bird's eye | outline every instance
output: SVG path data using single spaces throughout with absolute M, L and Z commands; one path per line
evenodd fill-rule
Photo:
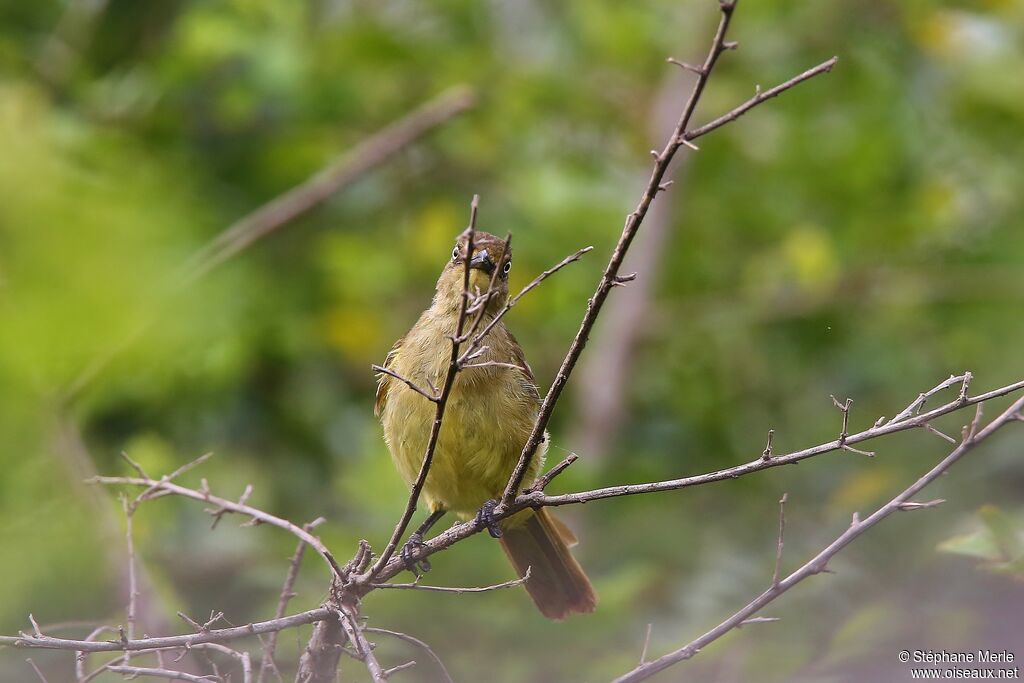
M 452 256 L 452 260 L 455 261 L 458 259 L 459 253 L 459 248 L 457 244 L 453 249 Z
M 506 275 L 510 272 L 512 265 L 511 259 L 504 264 L 503 269 L 503 274 Z

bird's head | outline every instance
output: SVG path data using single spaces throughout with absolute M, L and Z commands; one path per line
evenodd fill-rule
M 468 231 L 459 235 L 437 283 L 437 302 L 456 307 L 460 306 L 460 299 L 464 285 L 465 265 L 468 257 L 470 270 L 469 289 L 472 295 L 485 295 L 493 279 L 493 292 L 487 308 L 493 313 L 503 306 L 508 296 L 508 277 L 512 263 L 511 246 L 506 250 L 506 241 L 486 232 L 475 231 L 473 237 L 472 254 L 467 254 L 468 240 Z

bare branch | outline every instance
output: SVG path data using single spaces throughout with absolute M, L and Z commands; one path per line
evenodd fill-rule
M 504 589 L 521 585 L 529 580 L 531 571 L 529 566 L 523 577 L 483 587 L 452 587 L 425 585 L 417 582 L 405 583 L 387 583 L 371 584 L 373 588 L 394 589 L 419 590 L 460 594 L 481 593 Z
M 807 80 L 823 73 L 830 72 L 837 62 L 839 57 L 832 58 L 768 90 L 756 93 L 754 97 L 729 112 L 698 128 L 686 132 L 686 140 L 694 140 L 720 127 L 737 119 L 751 109 L 769 99 L 773 98 Z
M 196 252 L 181 266 L 175 283 L 164 295 L 164 303 L 223 263 L 258 241 L 313 209 L 401 152 L 425 135 L 473 106 L 477 100 L 474 91 L 466 86 L 454 86 L 367 138 L 299 185 L 269 201 L 234 223 Z M 141 336 L 158 317 L 162 305 L 157 305 L 147 318 L 123 339 L 92 360 L 75 379 L 64 393 L 68 399 L 75 397 L 119 355 Z
M 220 643 L 282 630 L 328 619 L 333 613 L 330 608 L 321 607 L 285 617 L 244 625 L 175 636 L 153 637 L 130 640 L 109 640 L 105 641 L 64 639 L 48 636 L 31 636 L 24 634 L 17 636 L 0 636 L 0 645 L 40 649 L 65 650 L 75 650 L 81 653 L 134 651 L 148 650 L 188 648 L 207 643 Z
M 128 560 L 128 596 L 126 620 L 127 624 L 127 637 L 130 640 L 135 638 L 136 611 L 138 592 L 133 534 L 133 514 L 137 503 L 129 504 L 126 496 L 122 494 L 121 500 L 126 519 L 126 544 Z M 125 652 L 125 663 L 130 663 L 130 654 Z
M 441 672 L 444 683 L 454 683 L 454 682 L 443 662 L 428 644 L 421 640 L 405 633 L 380 628 L 370 627 L 364 627 L 363 631 L 367 633 L 378 633 L 392 636 L 409 643 L 423 650 L 436 664 Z
M 716 481 L 730 480 L 756 471 L 795 463 L 805 459 L 842 449 L 847 446 L 908 429 L 920 428 L 922 424 L 970 405 L 980 405 L 986 401 L 1024 389 L 1024 380 L 967 399 L 966 403 L 960 402 L 959 398 L 925 413 L 905 417 L 897 422 L 890 421 L 880 426 L 874 426 L 864 431 L 848 435 L 843 445 L 836 440 L 792 453 L 774 456 L 768 461 L 760 457 L 747 463 L 705 474 L 678 479 L 640 484 L 621 485 L 568 494 L 539 496 L 535 493 L 522 496 L 519 502 L 523 507 L 542 505 L 551 506 L 582 503 L 604 498 L 680 489 Z
M 679 662 L 691 658 L 702 649 L 752 617 L 765 606 L 794 586 L 809 577 L 824 572 L 830 559 L 868 530 L 896 511 L 903 509 L 910 499 L 938 478 L 967 453 L 1002 427 L 1015 419 L 1015 414 L 1024 407 L 1024 397 L 1021 397 L 997 418 L 961 444 L 939 463 L 903 491 L 864 520 L 859 520 L 856 515 L 850 526 L 829 545 L 801 567 L 768 589 L 720 624 L 685 646 L 648 663 L 643 664 L 615 679 L 615 683 L 634 683 L 645 680 Z
M 234 502 L 211 494 L 206 486 L 202 491 L 188 488 L 169 481 L 147 479 L 136 477 L 120 477 L 99 476 L 90 478 L 86 482 L 107 485 L 127 485 L 148 487 L 150 498 L 156 493 L 167 493 L 210 503 L 217 506 L 210 514 L 233 513 L 243 515 L 259 522 L 271 525 L 287 531 L 314 548 L 328 564 L 337 576 L 344 578 L 344 572 L 330 552 L 317 537 L 291 522 L 240 502 Z
M 627 217 L 622 233 L 588 306 L 577 333 L 546 395 L 533 428 L 507 484 L 496 512 L 502 513 L 513 504 L 522 487 L 524 478 L 543 438 L 555 406 L 581 354 L 592 329 L 608 295 L 615 286 L 623 260 L 663 182 L 669 166 L 679 148 L 699 136 L 687 133 L 690 121 L 719 56 L 735 45 L 726 43 L 725 38 L 734 8 L 735 2 L 721 2 L 721 20 L 708 54 L 699 71 L 695 83 L 674 130 L 661 152 L 653 152 L 655 162 L 650 179 L 637 207 Z M 816 71 L 797 78 L 770 91 L 772 96 L 832 67 L 830 62 Z M 735 114 L 734 119 L 759 102 L 755 102 Z M 770 96 L 765 92 L 758 97 Z
M 646 661 L 649 648 L 652 631 L 652 623 L 647 623 L 645 636 L 639 662 L 642 666 Z
M 779 526 L 775 566 L 772 579 L 772 586 L 778 585 L 780 573 L 780 569 L 784 545 L 785 517 L 785 504 L 789 495 L 785 492 L 779 501 Z
M 466 231 L 467 237 L 466 258 L 464 259 L 463 294 L 455 334 L 451 341 L 452 347 L 446 377 L 436 401 L 435 416 L 419 472 L 413 485 L 403 513 L 387 545 L 381 555 L 370 570 L 359 577 L 360 582 L 368 583 L 377 575 L 390 559 L 404 535 L 415 511 L 431 465 L 447 403 L 459 368 L 459 353 L 463 333 L 467 318 L 467 312 L 470 293 L 470 279 L 471 263 L 479 202 L 479 196 L 475 194 L 471 202 L 469 224 Z
M 494 513 L 495 520 L 500 520 L 528 507 L 556 506 L 584 503 L 599 499 L 674 490 L 734 479 L 770 468 L 797 463 L 801 460 L 844 449 L 837 439 L 829 442 L 787 454 L 774 455 L 766 461 L 760 451 L 755 459 L 743 464 L 707 473 L 677 479 L 635 484 L 618 485 L 567 494 L 551 495 L 535 490 L 519 495 L 511 506 Z M 980 405 L 987 401 L 1024 390 L 1024 379 L 969 398 L 964 403 L 957 398 L 928 412 L 907 416 L 896 422 L 879 423 L 864 431 L 848 435 L 846 439 L 847 446 L 906 430 L 920 428 L 922 424 L 973 405 Z M 410 556 L 415 560 L 423 559 L 479 532 L 479 526 L 470 521 L 455 525 L 416 549 Z M 391 578 L 403 570 L 404 563 L 394 559 L 377 576 L 378 582 Z
M 384 366 L 374 364 L 370 366 L 374 371 L 388 375 L 406 384 L 410 389 L 423 396 L 432 402 L 436 403 L 439 399 L 434 393 L 426 391 L 407 378 L 404 377 Z
M 129 666 L 110 665 L 105 670 L 115 673 L 122 674 L 131 678 L 142 676 L 146 676 L 197 683 L 211 683 L 219 680 L 219 677 L 210 675 L 199 676 L 183 672 L 164 669 Z
M 386 683 L 387 675 L 373 653 L 373 647 L 366 638 L 361 627 L 358 623 L 356 617 L 343 607 L 338 613 L 342 627 L 355 647 L 357 657 L 365 664 L 374 683 Z
M 42 683 L 49 683 L 45 676 L 35 663 L 32 658 L 26 658 L 26 662 L 31 666 L 35 673 Z
M 295 596 L 294 589 L 307 543 L 300 540 L 291 559 L 275 612 L 275 619 L 282 618 L 285 614 L 289 600 Z M 277 670 L 274 661 L 274 656 L 279 632 L 275 631 L 270 633 L 263 646 L 262 657 L 257 679 L 257 683 L 263 683 L 268 670 Z M 305 531 L 310 532 L 325 521 L 325 518 L 321 517 L 303 526 Z
M 546 473 L 539 477 L 530 489 L 530 492 L 535 491 L 544 491 L 549 484 L 554 479 L 575 462 L 579 456 L 575 453 L 570 453 L 566 458 L 554 466 Z

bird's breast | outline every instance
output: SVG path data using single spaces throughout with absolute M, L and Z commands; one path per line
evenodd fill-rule
M 442 507 L 465 516 L 472 515 L 487 500 L 500 495 L 530 434 L 539 403 L 524 392 L 524 375 L 514 368 L 493 367 L 467 368 L 457 374 L 448 398 L 429 474 L 424 487 L 424 496 L 432 508 Z M 394 380 L 389 386 L 387 403 L 381 416 L 387 443 L 397 467 L 409 485 L 416 479 L 427 447 L 436 412 L 436 405 L 400 382 Z M 406 337 L 390 369 L 423 387 L 442 388 L 450 363 L 451 345 L 444 327 L 418 324 Z M 485 362 L 498 356 L 490 347 L 475 363 Z M 539 466 L 541 452 L 535 460 Z

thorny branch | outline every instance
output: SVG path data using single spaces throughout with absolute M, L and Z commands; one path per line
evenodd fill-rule
M 296 614 L 246 626 L 221 629 L 201 627 L 196 632 L 178 636 L 135 639 L 96 640 L 105 628 L 99 629 L 84 640 L 61 639 L 45 635 L 34 626 L 32 635 L 23 633 L 15 637 L 0 637 L 0 644 L 34 648 L 76 650 L 81 664 L 88 652 L 134 652 L 167 649 L 194 648 L 205 643 L 219 643 L 283 630 L 316 622 L 337 622 L 336 607 L 326 606 Z M 575 494 L 548 496 L 537 490 L 519 497 L 505 514 L 512 514 L 524 508 L 588 502 L 594 500 L 674 489 L 731 479 L 772 467 L 796 462 L 842 449 L 838 439 L 797 452 L 764 459 L 760 452 L 753 461 L 743 465 L 680 479 L 595 489 Z M 995 398 L 1024 390 L 1024 380 L 973 396 L 961 394 L 931 411 L 915 413 L 921 406 L 921 399 L 915 399 L 897 422 L 880 420 L 877 425 L 846 437 L 849 442 L 858 442 L 920 427 L 932 420 Z M 145 500 L 172 494 L 217 505 L 232 504 L 171 482 L 137 477 L 103 477 L 104 482 L 137 484 L 152 492 Z M 450 547 L 478 531 L 474 522 L 464 522 L 442 532 L 414 554 L 419 559 Z M 1019 419 L 1023 399 L 1018 399 L 1010 410 L 982 430 L 977 417 L 965 430 L 965 439 L 961 449 L 969 449 L 988 436 L 998 427 Z M 910 500 L 922 487 L 913 487 L 909 495 L 901 497 L 893 510 L 911 510 L 933 507 L 942 501 L 915 502 Z M 393 558 L 379 574 L 378 581 L 387 581 L 402 570 L 401 561 Z M 946 388 L 962 383 L 965 375 L 952 377 L 936 386 Z M 861 532 L 878 520 L 873 515 L 858 524 Z M 792 575 L 776 584 L 786 590 L 793 586 Z M 371 584 L 360 589 L 368 591 L 379 587 Z M 452 589 L 456 591 L 479 592 L 474 589 Z M 930 398 L 938 392 L 934 389 L 926 393 Z M 269 514 L 253 510 L 262 518 Z M 420 587 L 426 590 L 442 587 Z
M 679 662 L 691 658 L 708 645 L 751 618 L 759 611 L 795 585 L 810 577 L 827 571 L 828 562 L 841 550 L 891 514 L 904 509 L 914 496 L 937 479 L 966 454 L 1002 427 L 1018 418 L 1024 408 L 1024 397 L 1020 397 L 998 417 L 978 431 L 969 433 L 959 446 L 915 482 L 862 521 L 855 514 L 849 527 L 830 544 L 799 568 L 780 581 L 773 581 L 769 588 L 724 621 L 687 645 L 650 662 L 644 663 L 616 679 L 613 683 L 634 683 L 645 680 Z
M 235 502 L 213 495 L 206 485 L 205 479 L 203 489 L 197 490 L 181 486 L 170 481 L 171 475 L 157 480 L 149 478 L 133 477 L 98 476 L 88 480 L 89 483 L 97 483 L 107 485 L 129 485 L 146 487 L 145 491 L 136 498 L 136 503 L 172 494 L 210 503 L 218 507 L 207 511 L 216 518 L 226 513 L 234 513 L 249 517 L 252 524 L 269 524 L 285 530 L 292 534 L 315 549 L 328 564 L 337 576 L 342 577 L 345 573 L 330 552 L 319 539 L 304 529 L 291 522 L 241 502 Z M 243 494 L 243 500 L 249 496 Z
M 668 187 L 664 179 L 671 162 L 680 147 L 685 146 L 695 149 L 692 140 L 726 123 L 733 120 L 769 97 L 777 95 L 814 76 L 830 70 L 835 63 L 834 58 L 769 91 L 771 95 L 744 104 L 698 131 L 688 131 L 690 121 L 717 60 L 724 51 L 735 48 L 736 44 L 726 42 L 725 38 L 737 0 L 721 0 L 721 18 L 712 45 L 702 66 L 694 69 L 697 80 L 684 107 L 675 130 L 661 151 L 652 151 L 655 162 L 650 179 L 637 207 L 627 217 L 622 233 L 588 306 L 578 331 L 543 402 L 532 431 L 506 487 L 497 511 L 502 512 L 512 504 L 520 491 L 526 474 L 544 435 L 555 406 L 580 356 L 608 295 L 616 287 L 633 276 L 620 277 L 619 270 L 627 252 L 657 194 Z
M 181 267 L 173 284 L 162 296 L 169 299 L 251 245 L 310 211 L 407 148 L 425 135 L 473 106 L 477 100 L 474 91 L 466 86 L 454 86 L 362 141 L 350 150 L 300 184 L 264 204 L 226 228 L 208 243 L 191 255 Z M 64 395 L 69 401 L 77 396 L 119 355 L 141 336 L 157 319 L 155 311 L 127 335 L 91 361 L 68 387 Z
M 455 334 L 451 341 L 451 353 L 445 380 L 435 401 L 436 407 L 430 434 L 419 472 L 413 485 L 404 511 L 385 549 L 373 566 L 362 578 L 366 581 L 373 579 L 388 562 L 401 541 L 415 511 L 431 465 L 446 407 L 459 367 L 459 353 L 469 305 L 471 263 L 479 201 L 479 197 L 475 194 L 471 203 L 469 224 L 466 231 L 467 238 L 466 253 L 464 260 L 463 293 Z
M 195 461 L 160 479 L 152 479 L 135 464 L 138 477 L 95 477 L 93 482 L 144 487 L 125 511 L 130 515 L 139 503 L 172 494 L 210 503 L 215 521 L 230 512 L 247 516 L 250 524 L 268 523 L 291 533 L 300 539 L 273 620 L 220 629 L 188 620 L 195 632 L 177 636 L 134 638 L 131 597 L 127 633 L 102 626 L 82 641 L 47 636 L 31 618 L 33 633 L 0 638 L 0 645 L 76 651 L 77 680 L 86 683 L 104 671 L 205 681 L 210 678 L 165 669 L 160 652 L 208 648 L 224 651 L 240 661 L 245 682 L 251 680 L 250 655 L 219 645 L 237 639 L 269 634 L 311 622 L 339 632 L 307 647 L 297 680 L 332 680 L 346 638 L 377 683 L 413 663 L 383 669 L 364 634 L 372 632 L 388 634 L 423 648 L 451 681 L 440 660 L 425 643 L 405 634 L 360 625 L 353 603 L 375 588 L 419 589 L 446 592 L 482 592 L 518 585 L 529 577 L 477 589 L 385 583 L 403 570 L 405 562 L 393 555 L 414 513 L 429 467 L 456 372 L 473 366 L 488 333 L 519 299 L 553 273 L 583 255 L 589 247 L 574 254 L 541 275 L 508 302 L 478 333 L 495 280 L 483 295 L 470 293 L 467 257 L 462 304 L 444 386 L 427 391 L 400 377 L 394 376 L 438 405 L 421 469 L 402 516 L 384 552 L 369 569 L 372 555 L 364 540 L 352 561 L 342 569 L 308 524 L 306 529 L 247 504 L 251 486 L 237 502 L 213 496 L 205 481 L 198 491 L 171 481 L 203 460 Z M 543 489 L 576 458 L 572 454 L 521 494 L 523 479 L 540 443 L 556 404 L 578 360 L 609 292 L 637 277 L 618 273 L 624 258 L 657 194 L 671 186 L 664 178 L 679 148 L 697 149 L 692 141 L 742 116 L 757 105 L 835 66 L 835 57 L 767 91 L 758 90 L 753 98 L 699 128 L 688 127 L 719 56 L 737 45 L 725 39 L 737 1 L 720 0 L 721 20 L 704 63 L 696 67 L 671 60 L 695 74 L 697 79 L 673 133 L 661 151 L 652 152 L 656 163 L 636 210 L 630 213 L 573 341 L 542 404 L 538 418 L 493 517 L 500 520 L 523 509 L 583 503 L 604 498 L 667 491 L 731 479 L 838 450 L 861 452 L 850 445 L 918 427 L 952 439 L 929 424 L 936 418 L 975 405 L 979 409 L 956 449 L 924 476 L 862 522 L 856 515 L 844 534 L 799 569 L 780 580 L 783 545 L 785 495 L 781 501 L 775 569 L 768 589 L 736 614 L 685 647 L 651 661 L 646 661 L 647 644 L 640 665 L 617 680 L 639 681 L 693 655 L 731 629 L 772 618 L 753 616 L 765 605 L 807 577 L 827 570 L 827 562 L 840 550 L 894 511 L 929 508 L 943 501 L 916 502 L 910 499 L 969 451 L 1007 423 L 1022 419 L 1023 397 L 985 427 L 980 426 L 982 403 L 1024 389 L 1024 380 L 972 397 L 968 395 L 971 373 L 954 376 L 921 395 L 892 419 L 881 418 L 870 429 L 849 433 L 850 401 L 838 403 L 844 421 L 838 439 L 793 453 L 774 455 L 771 431 L 765 448 L 750 462 L 709 473 L 672 480 L 615 486 L 559 495 L 547 495 Z M 314 178 L 306 194 L 288 195 L 237 224 L 205 249 L 184 271 L 184 281 L 190 281 L 320 200 L 347 182 L 343 173 Z M 304 548 L 308 543 L 330 564 L 336 579 L 330 600 L 321 608 L 284 617 Z M 481 531 L 475 521 L 458 524 L 412 551 L 411 559 L 419 561 Z M 959 385 L 958 398 L 925 413 L 925 402 L 945 389 Z M 90 673 L 86 668 L 88 653 L 122 653 Z M 157 668 L 129 666 L 130 653 L 158 655 Z M 274 637 L 266 642 L 259 677 L 273 669 Z M 478 201 L 473 197 L 467 246 L 471 254 Z M 467 99 L 421 131 L 405 130 L 413 138 L 469 104 Z M 381 161 L 397 149 L 370 147 Z M 97 640 L 107 630 L 119 634 L 114 640 Z M 75 389 L 93 376 L 87 371 Z

